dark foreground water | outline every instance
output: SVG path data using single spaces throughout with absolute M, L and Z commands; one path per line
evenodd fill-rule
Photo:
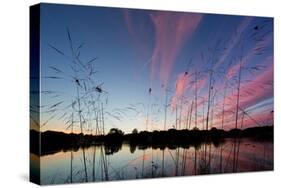
M 273 143 L 270 141 L 256 141 L 248 139 L 242 139 L 239 141 L 232 139 L 228 139 L 220 145 L 208 144 L 203 144 L 196 147 L 178 147 L 161 149 L 154 147 L 145 148 L 138 146 L 134 147 L 124 144 L 117 147 L 94 146 L 87 148 L 81 148 L 77 151 L 62 151 L 54 154 L 42 156 L 40 161 L 41 165 L 41 184 L 55 184 L 77 182 L 85 182 L 132 179 L 147 178 L 182 176 L 208 174 L 257 171 L 273 170 Z

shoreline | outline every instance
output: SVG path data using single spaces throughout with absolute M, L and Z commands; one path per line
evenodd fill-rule
M 113 154 L 115 150 L 125 143 L 130 145 L 132 147 L 137 147 L 141 149 L 145 149 L 149 147 L 163 149 L 167 147 L 170 149 L 181 147 L 187 148 L 191 146 L 197 147 L 204 143 L 212 143 L 215 145 L 220 145 L 227 138 L 249 138 L 257 141 L 261 141 L 265 140 L 269 141 L 273 141 L 273 136 L 274 126 L 264 126 L 262 127 L 254 127 L 241 130 L 239 129 L 234 129 L 227 131 L 214 128 L 208 131 L 202 130 L 185 130 L 187 129 L 180 130 L 170 129 L 166 131 L 156 131 L 150 132 L 146 131 L 142 131 L 138 133 L 123 134 L 119 132 L 110 133 L 106 135 L 100 135 L 96 136 L 92 135 L 75 134 L 52 131 L 38 132 L 34 130 L 30 130 L 30 137 L 38 140 L 38 142 L 30 143 L 30 149 L 31 153 L 42 156 L 56 153 L 60 151 L 77 150 L 82 147 L 86 148 L 95 145 L 104 145 L 110 152 L 106 154 Z M 41 147 L 39 147 L 39 134 L 41 141 Z

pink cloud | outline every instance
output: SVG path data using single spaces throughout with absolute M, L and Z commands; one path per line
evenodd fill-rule
M 151 73 L 151 78 L 152 80 L 159 77 L 162 83 L 166 85 L 169 79 L 173 66 L 176 60 L 178 54 L 186 41 L 192 34 L 196 29 L 202 19 L 202 15 L 198 14 L 183 13 L 177 14 L 178 13 L 160 12 L 155 13 L 151 15 L 151 19 L 154 25 L 155 33 L 155 42 L 154 49 L 152 54 Z
M 226 74 L 226 79 L 229 80 L 235 76 L 239 70 L 240 68 L 240 63 L 238 63 L 229 68 Z
M 244 109 L 259 102 L 263 100 L 269 96 L 273 96 L 273 90 L 272 86 L 267 85 L 266 88 L 262 87 L 260 87 L 266 83 L 273 82 L 273 67 L 271 63 L 271 66 L 265 71 L 258 76 L 257 76 L 255 80 L 251 82 L 241 84 L 241 88 L 242 88 L 246 88 L 244 90 L 242 89 L 241 92 L 241 96 L 244 96 L 240 98 L 240 107 Z M 231 96 L 229 96 L 229 100 L 234 100 L 232 99 L 236 98 L 236 93 Z M 252 94 L 250 95 L 246 93 L 250 90 Z
M 187 89 L 189 82 L 190 84 L 191 78 L 187 75 L 189 74 L 183 73 L 182 73 L 178 75 L 175 86 L 176 87 L 174 95 L 171 100 L 171 104 L 172 110 L 174 110 L 177 104 L 179 99 L 183 96 L 186 89 Z
M 150 65 L 150 77 L 151 81 L 155 79 L 159 79 L 162 83 L 162 84 L 167 85 L 169 78 L 177 57 L 186 41 L 190 38 L 198 26 L 202 18 L 202 14 L 168 12 L 164 12 L 160 11 L 152 12 L 146 16 L 150 19 L 154 30 L 154 39 L 152 40 L 149 38 L 151 35 L 147 33 L 147 23 L 143 20 L 133 19 L 130 10 L 124 10 L 124 21 L 126 25 L 134 46 L 136 48 L 137 52 L 144 61 L 144 66 Z M 147 55 L 150 49 L 148 46 L 149 42 L 153 42 L 154 46 L 151 52 L 151 58 L 147 59 Z
M 271 56 L 270 56 L 261 64 L 265 65 L 269 65 L 267 69 L 258 75 L 255 79 L 250 82 L 246 82 L 241 84 L 240 98 L 239 107 L 247 111 L 247 107 L 248 108 L 273 96 L 273 86 L 265 83 L 273 83 L 273 60 Z M 233 128 L 235 123 L 235 114 L 237 94 L 235 89 L 235 91 L 231 93 L 226 96 L 225 112 L 224 116 L 225 122 L 225 128 Z M 215 112 L 215 116 L 213 120 L 213 124 L 218 128 L 222 127 L 221 126 L 221 120 L 223 115 L 222 112 L 223 99 L 221 97 L 221 100 L 216 102 Z M 253 119 L 260 123 L 266 121 L 273 121 L 272 115 L 268 112 L 269 113 L 258 112 L 251 115 Z M 257 126 L 255 122 L 249 118 L 245 117 L 244 128 L 255 125 Z M 206 94 L 198 103 L 198 107 L 202 106 L 202 101 L 207 99 Z M 198 125 L 204 122 L 206 117 L 201 117 L 198 121 Z M 238 128 L 241 123 L 241 118 L 239 115 Z M 249 95 L 248 91 L 251 91 L 251 95 Z M 248 113 L 251 114 L 251 112 Z M 241 114 L 241 109 L 240 112 Z
M 240 108 L 246 110 L 253 105 L 254 105 L 268 98 L 273 96 L 273 86 L 269 85 L 262 87 L 260 87 L 266 83 L 272 83 L 273 81 L 273 67 L 272 60 L 271 58 L 267 58 L 266 63 L 270 65 L 265 71 L 258 76 L 257 75 L 256 79 L 251 82 L 243 83 L 241 85 L 240 99 L 239 106 Z M 226 109 L 227 113 L 225 114 L 225 118 L 228 122 L 228 127 L 233 128 L 234 124 L 234 117 L 233 117 L 236 107 L 236 103 L 237 95 L 236 90 L 235 92 L 227 96 L 225 111 Z M 252 116 L 256 121 L 261 122 L 266 120 L 270 120 L 269 113 L 263 114 L 265 113 L 257 113 Z M 219 122 L 221 120 L 222 116 L 222 112 L 218 112 L 216 116 L 216 120 Z M 246 120 L 249 122 L 245 122 L 245 127 L 253 125 L 255 123 L 251 120 Z M 221 107 L 222 105 L 222 101 L 219 101 L 217 105 Z M 251 95 L 250 95 L 246 92 L 251 91 Z M 239 117 L 239 124 L 241 124 L 241 120 Z
M 242 128 L 244 129 L 245 128 L 262 125 L 270 125 L 267 123 L 272 123 L 273 119 L 273 114 L 269 112 L 267 113 L 262 112 L 253 114 L 249 113 L 249 114 L 251 118 L 250 118 L 246 115 L 244 115 L 243 126 Z M 227 114 L 225 117 L 225 122 L 224 129 L 231 129 L 235 127 L 235 120 L 233 114 Z M 238 121 L 238 128 L 241 128 L 242 122 L 242 113 L 240 113 Z M 219 126 L 217 127 L 220 128 L 221 122 L 221 116 L 217 116 L 215 120 L 214 121 L 218 122 Z M 256 123 L 258 122 L 259 124 Z

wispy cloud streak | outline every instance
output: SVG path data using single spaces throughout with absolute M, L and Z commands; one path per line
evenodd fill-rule
M 187 39 L 189 39 L 198 26 L 202 18 L 202 14 L 177 13 L 159 12 L 155 14 L 151 14 L 151 20 L 153 21 L 155 32 L 155 44 L 154 49 L 152 54 L 151 73 L 151 79 L 156 78 L 156 74 L 160 73 L 159 74 L 159 77 L 163 84 L 167 84 L 174 64 L 175 64 L 177 56 L 181 50 Z M 159 72 L 158 71 L 159 67 Z

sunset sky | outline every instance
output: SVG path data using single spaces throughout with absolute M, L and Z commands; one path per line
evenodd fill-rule
M 210 108 L 211 121 L 209 127 L 221 128 L 223 103 L 225 110 L 224 117 L 224 129 L 228 130 L 235 127 L 235 118 L 239 67 L 242 66 L 240 87 L 239 118 L 238 124 L 240 129 L 243 120 L 243 128 L 247 127 L 273 124 L 273 18 L 268 18 L 176 12 L 80 6 L 73 6 L 42 4 L 41 11 L 41 90 L 41 131 L 50 130 L 56 130 L 69 132 L 67 121 L 72 112 L 69 106 L 76 98 L 76 90 L 74 81 L 67 77 L 61 76 L 53 67 L 63 71 L 65 75 L 72 75 L 69 66 L 71 51 L 67 30 L 68 27 L 75 50 L 82 44 L 80 51 L 81 61 L 87 62 L 96 57 L 94 65 L 96 86 L 100 84 L 105 93 L 101 96 L 104 105 L 106 133 L 110 128 L 116 127 L 130 133 L 134 128 L 141 130 L 146 130 L 146 119 L 148 119 L 148 130 L 163 130 L 166 93 L 168 98 L 167 119 L 167 129 L 172 128 L 175 124 L 177 114 L 177 127 L 186 128 L 186 120 L 189 115 L 192 103 L 191 128 L 195 127 L 195 92 L 197 87 L 197 127 L 201 130 L 206 123 L 208 94 L 211 69 L 213 73 Z M 84 125 L 85 133 L 89 133 L 94 121 L 90 118 Z M 85 105 L 81 110 L 86 120 L 89 115 Z M 52 46 L 63 52 L 65 56 L 57 52 Z M 227 85 L 224 104 L 223 102 L 225 85 Z M 75 131 L 79 133 L 79 127 L 76 122 Z M 78 121 L 77 113 L 73 118 Z M 51 79 L 56 76 L 61 79 Z

